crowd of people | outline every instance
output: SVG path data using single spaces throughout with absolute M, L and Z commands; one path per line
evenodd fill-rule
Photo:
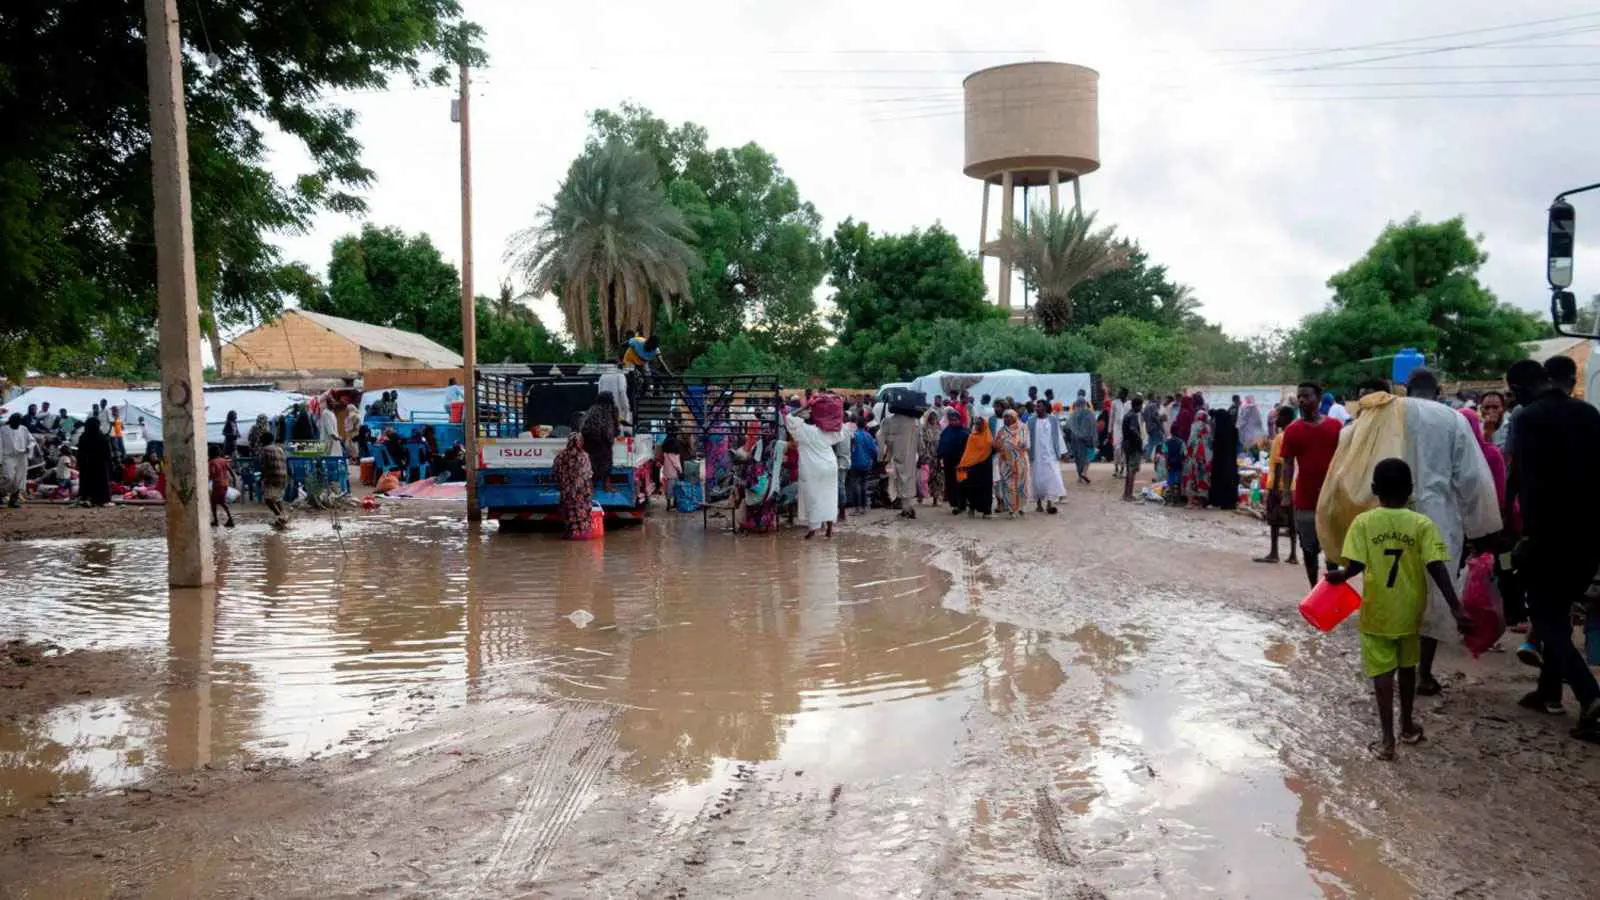
M 1271 546 L 1257 562 L 1300 564 L 1311 588 L 1324 578 L 1341 583 L 1361 572 L 1366 599 L 1360 619 L 1364 668 L 1374 682 L 1383 733 L 1372 752 L 1383 760 L 1424 737 L 1412 714 L 1414 695 L 1432 696 L 1446 690 L 1433 669 L 1440 642 L 1457 640 L 1465 621 L 1460 598 L 1469 558 L 1490 558 L 1506 624 L 1525 639 L 1516 654 L 1540 673 L 1520 706 L 1546 714 L 1564 715 L 1563 684 L 1579 702 L 1573 736 L 1600 741 L 1600 687 L 1572 636 L 1574 610 L 1583 610 L 1600 638 L 1600 611 L 1585 597 L 1600 568 L 1600 552 L 1577 518 L 1596 488 L 1587 477 L 1588 463 L 1600 453 L 1600 411 L 1573 397 L 1577 368 L 1562 356 L 1543 364 L 1524 360 L 1507 373 L 1508 390 L 1443 397 L 1436 374 L 1424 368 L 1412 372 L 1402 391 L 1377 378 L 1361 385 L 1350 403 L 1310 382 L 1297 387 L 1294 402 L 1266 409 L 1245 396 L 1211 408 L 1199 393 L 1146 399 L 1123 390 L 1097 410 L 1083 391 L 1066 407 L 1047 391 L 1018 400 L 956 394 L 925 406 L 809 393 L 782 401 L 782 423 L 767 454 L 760 438 L 713 437 L 701 448 L 673 434 L 660 449 L 662 480 L 678 479 L 699 450 L 708 493 L 725 484 L 735 529 L 770 532 L 785 509 L 809 537 L 828 537 L 849 514 L 877 505 L 909 518 L 938 505 L 968 516 L 1053 514 L 1066 500 L 1061 466 L 1072 459 L 1079 482 L 1090 481 L 1089 461 L 1110 459 L 1130 502 L 1141 466 L 1154 463 L 1167 505 L 1232 509 L 1240 503 L 1240 466 L 1268 459 L 1261 482 Z M 575 431 L 567 458 L 572 482 L 591 483 L 595 471 L 577 459 L 587 435 Z M 587 503 L 574 506 L 573 527 L 586 527 Z M 1400 696 L 1400 729 L 1392 724 L 1396 685 Z M 1283 537 L 1290 545 L 1286 561 L 1278 553 Z
M 1297 540 L 1309 586 L 1322 577 L 1339 584 L 1364 571 L 1359 624 L 1364 670 L 1374 680 L 1382 737 L 1370 749 L 1381 760 L 1395 757 L 1394 694 L 1398 684 L 1400 714 L 1399 743 L 1418 743 L 1425 735 L 1412 716 L 1413 698 L 1444 692 L 1433 668 L 1438 646 L 1483 625 L 1464 616 L 1461 596 L 1470 560 L 1479 559 L 1492 578 L 1503 623 L 1524 637 L 1517 657 L 1540 672 L 1532 689 L 1517 702 L 1526 709 L 1554 716 L 1564 715 L 1563 685 L 1570 687 L 1578 705 L 1573 737 L 1600 742 L 1600 688 L 1588 664 L 1600 665 L 1600 615 L 1591 595 L 1600 565 L 1600 550 L 1580 520 L 1598 491 L 1588 474 L 1600 448 L 1600 411 L 1575 397 L 1576 367 L 1571 359 L 1558 356 L 1544 363 L 1519 361 L 1507 373 L 1508 390 L 1443 398 L 1437 376 L 1426 368 L 1412 371 L 1402 393 L 1380 378 L 1363 384 L 1347 423 L 1331 417 L 1318 385 L 1299 386 L 1295 413 L 1280 412 L 1270 457 L 1273 483 L 1267 506 L 1273 548 L 1257 562 L 1276 563 L 1280 531 L 1290 535 L 1289 563 Z M 1574 620 L 1584 621 L 1590 640 L 1587 661 L 1573 640 Z
M 148 453 L 134 457 L 127 451 L 125 408 L 114 407 L 105 399 L 91 405 L 86 417 L 78 418 L 59 406 L 52 411 L 50 403 L 30 404 L 24 412 L 12 413 L 0 428 L 0 477 L 7 507 L 17 508 L 25 497 L 58 502 L 76 501 L 85 506 L 104 506 L 114 499 L 151 500 L 164 497 L 165 481 L 157 442 L 147 443 Z M 135 416 L 137 426 L 142 434 L 145 419 Z

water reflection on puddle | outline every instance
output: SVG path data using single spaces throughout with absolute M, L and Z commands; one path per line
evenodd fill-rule
M 493 713 L 528 698 L 613 706 L 620 775 L 649 794 L 667 819 L 690 820 L 751 762 L 878 791 L 877 800 L 924 804 L 929 834 L 960 833 L 965 885 L 1000 893 L 1058 890 L 1059 865 L 1120 895 L 1388 896 L 1410 884 L 1386 865 L 1381 845 L 1348 823 L 1320 781 L 1283 763 L 1285 696 L 1274 683 L 1303 657 L 1275 630 L 1218 602 L 1198 607 L 1191 598 L 1091 596 L 1063 600 L 1045 629 L 1026 629 L 957 610 L 994 608 L 993 573 L 972 573 L 981 560 L 971 549 L 945 555 L 956 577 L 932 566 L 930 552 L 914 542 L 846 533 L 834 542 L 732 537 L 660 518 L 591 544 L 467 529 L 457 521 L 389 519 L 347 522 L 343 537 L 312 521 L 286 534 L 244 528 L 219 540 L 215 590 L 168 592 L 160 541 L 79 541 L 0 544 L 0 564 L 18 590 L 0 602 L 10 632 L 67 646 L 146 650 L 165 676 L 159 690 L 85 700 L 0 725 L 0 808 L 37 805 L 51 796 L 128 785 L 156 771 L 361 749 L 454 705 Z
M 159 766 L 181 770 L 261 756 L 303 758 L 383 738 L 440 708 L 503 696 L 555 696 L 621 707 L 619 743 L 628 751 L 627 774 L 642 786 L 660 789 L 705 779 L 719 759 L 782 760 L 862 776 L 947 752 L 959 731 L 960 705 L 939 706 L 940 696 L 971 686 L 991 628 L 986 621 L 942 608 L 949 581 L 914 545 L 851 536 L 832 543 L 734 538 L 664 523 L 612 534 L 602 545 L 486 531 L 474 539 L 456 522 L 390 520 L 377 527 L 347 524 L 344 539 L 315 522 L 285 534 L 243 529 L 218 542 L 216 591 L 166 591 L 160 541 L 69 541 L 0 545 L 0 570 L 19 573 L 20 591 L 0 606 L 14 633 L 69 647 L 147 649 L 164 668 L 166 687 L 152 695 L 88 700 L 0 726 L 0 805 L 33 805 L 53 794 L 129 784 Z

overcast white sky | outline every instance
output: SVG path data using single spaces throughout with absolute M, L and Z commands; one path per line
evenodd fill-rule
M 534 4 L 512 0 L 465 0 L 467 16 L 486 27 L 490 63 L 473 95 L 476 285 L 486 295 L 509 274 L 502 258 L 508 234 L 530 223 L 582 146 L 588 112 L 633 99 L 671 122 L 696 121 L 718 146 L 755 141 L 771 152 L 825 218 L 825 230 L 849 215 L 891 232 L 942 222 L 972 251 L 977 241 L 980 184 L 962 175 L 961 79 L 969 70 L 1038 58 L 1083 64 L 1101 71 L 1101 170 L 1084 179 L 1084 202 L 1195 289 L 1205 314 L 1238 334 L 1292 321 L 1326 302 L 1326 278 L 1364 253 L 1384 224 L 1418 211 L 1431 220 L 1460 214 L 1487 239 L 1486 282 L 1504 300 L 1543 309 L 1544 213 L 1555 192 L 1600 179 L 1592 112 L 1600 102 L 1600 8 L 1569 2 L 1394 4 L 1369 0 L 1215 0 L 1202 4 L 1150 0 L 1070 5 L 1042 0 L 877 0 L 758 3 L 725 1 Z M 371 222 L 427 232 L 450 260 L 459 261 L 458 135 L 448 118 L 450 90 L 402 87 L 348 98 L 378 184 L 369 192 Z M 283 240 L 289 255 L 325 273 L 330 243 L 360 223 L 326 214 L 308 234 Z M 1600 255 L 1600 200 L 1578 206 L 1590 260 Z M 297 171 L 303 156 L 280 141 L 276 164 L 285 176 Z M 1580 253 L 1577 290 L 1591 294 L 1600 280 L 1586 282 Z M 547 325 L 562 324 L 542 303 Z

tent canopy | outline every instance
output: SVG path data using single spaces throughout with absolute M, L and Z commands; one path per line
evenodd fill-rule
M 439 414 L 447 414 L 449 410 L 447 398 L 450 388 L 389 388 L 387 389 L 365 391 L 361 396 L 360 407 L 364 417 L 368 406 L 376 401 L 385 393 L 393 392 L 397 395 L 396 406 L 398 419 L 409 421 L 416 412 Z
M 85 419 L 91 407 L 104 399 L 114 408 L 127 408 L 123 418 L 131 425 L 144 418 L 147 439 L 160 440 L 163 434 L 161 395 L 157 389 L 96 389 L 53 387 L 37 387 L 24 392 L 4 405 L 9 412 L 23 412 L 31 404 L 50 403 L 53 412 L 64 408 L 71 417 Z M 229 410 L 237 412 L 242 432 L 247 432 L 256 415 L 263 413 L 274 418 L 305 398 L 301 395 L 282 391 L 207 389 L 204 393 L 206 425 L 206 441 L 221 444 L 223 427 Z
M 1029 387 L 1038 387 L 1041 398 L 1046 390 L 1053 390 L 1056 399 L 1064 404 L 1070 404 L 1079 390 L 1090 391 L 1092 380 L 1089 373 L 1055 373 L 1037 374 L 1014 369 L 1006 369 L 989 372 L 961 373 L 939 371 L 915 379 L 911 384 L 912 388 L 925 394 L 930 402 L 935 395 L 951 396 L 955 391 L 966 390 L 975 398 L 987 394 L 993 398 L 1009 396 L 1020 400 L 1026 398 Z
M 1219 385 L 1189 387 L 1188 393 L 1200 392 L 1203 396 L 1207 407 L 1213 409 L 1230 407 L 1233 396 L 1252 397 L 1265 415 L 1270 415 L 1272 410 L 1286 401 L 1293 402 L 1294 388 L 1289 386 L 1271 385 L 1239 386 Z

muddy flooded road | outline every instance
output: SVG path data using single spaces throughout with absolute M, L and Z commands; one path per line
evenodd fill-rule
M 1442 659 L 1450 692 L 1420 710 L 1432 740 L 1385 767 L 1362 754 L 1374 725 L 1351 634 L 1317 637 L 1292 612 L 1304 584 L 1298 569 L 1250 565 L 1260 526 L 1236 517 L 1125 507 L 1085 490 L 1061 516 L 1012 522 L 856 520 L 833 542 L 731 537 L 665 514 L 591 544 L 468 528 L 446 512 L 304 522 L 286 534 L 251 525 L 218 537 L 216 589 L 167 592 L 161 541 L 75 539 L 1 543 L 3 637 L 58 645 L 78 687 L 47 707 L 0 707 L 0 896 L 847 896 L 1246 897 L 1569 896 L 1600 892 L 1583 826 L 1595 803 L 1596 755 L 1510 704 L 1523 677 L 1504 656 Z

